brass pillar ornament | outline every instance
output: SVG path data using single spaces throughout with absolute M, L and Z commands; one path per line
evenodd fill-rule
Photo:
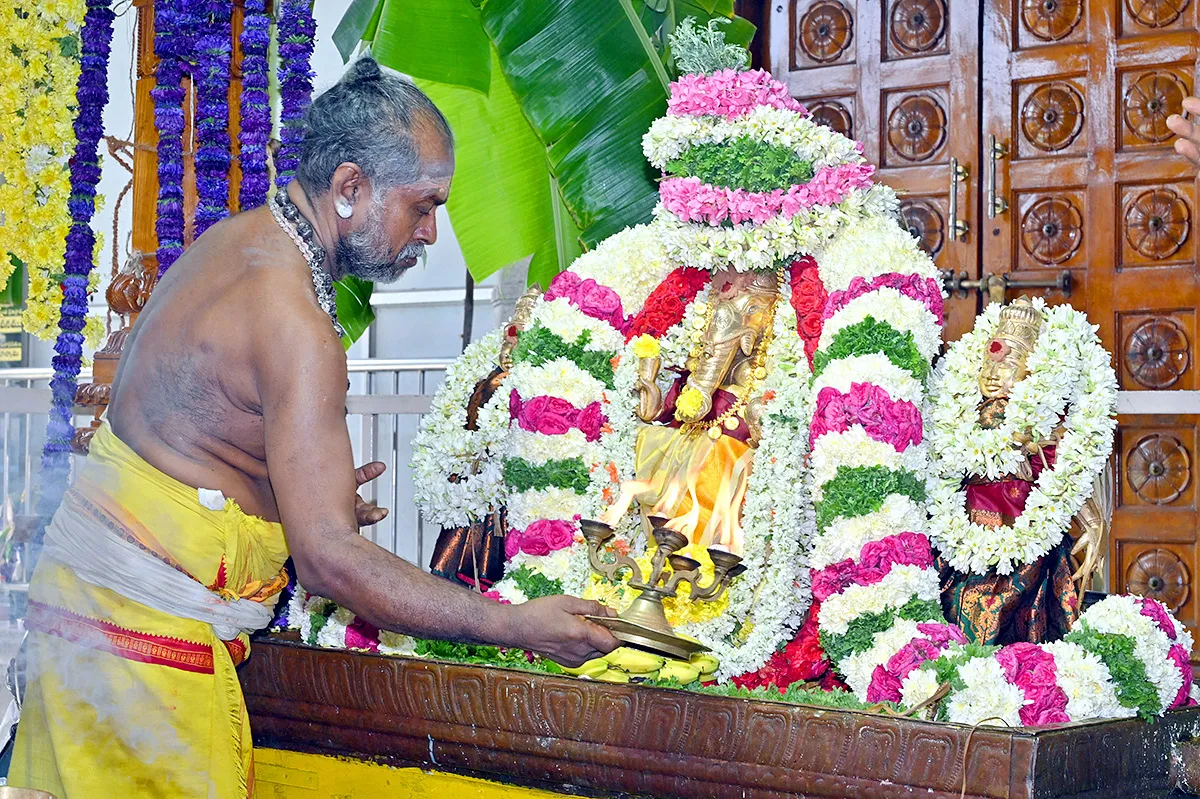
M 642 592 L 625 611 L 617 618 L 592 616 L 588 619 L 608 628 L 617 639 L 631 646 L 674 658 L 686 660 L 693 654 L 708 650 L 703 644 L 675 633 L 666 618 L 662 599 L 676 596 L 678 587 L 686 582 L 690 587 L 692 601 L 716 601 L 722 596 L 733 579 L 746 570 L 741 557 L 718 545 L 707 548 L 714 566 L 714 579 L 706 586 L 700 586 L 700 562 L 678 553 L 689 543 L 684 535 L 665 526 L 667 519 L 652 517 L 653 537 L 656 548 L 652 557 L 650 577 L 644 580 L 639 564 L 629 555 L 614 551 L 615 561 L 606 562 L 604 544 L 614 536 L 614 529 L 602 521 L 582 519 L 581 526 L 588 549 L 589 563 L 594 571 L 610 580 L 615 580 L 623 570 L 630 572 L 629 586 Z

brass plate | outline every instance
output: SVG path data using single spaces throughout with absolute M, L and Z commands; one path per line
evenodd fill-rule
M 698 642 L 675 635 L 662 632 L 628 620 L 616 617 L 584 616 L 589 620 L 608 628 L 616 638 L 629 646 L 674 659 L 689 660 L 692 655 L 709 651 L 708 647 Z

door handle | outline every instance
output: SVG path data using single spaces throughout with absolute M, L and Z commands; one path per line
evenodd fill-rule
M 997 160 L 1006 157 L 1008 153 L 1007 147 L 999 142 L 994 135 L 990 135 L 989 160 L 989 167 L 987 185 L 987 192 L 988 198 L 987 205 L 989 218 L 993 218 L 1006 212 L 1008 208 L 1008 201 L 997 194 Z
M 965 239 L 969 231 L 969 224 L 965 221 L 958 218 L 958 197 L 960 185 L 968 179 L 969 173 L 969 167 L 964 164 L 960 164 L 957 159 L 952 157 L 950 161 L 951 169 L 951 180 L 949 198 L 949 233 L 952 240 Z

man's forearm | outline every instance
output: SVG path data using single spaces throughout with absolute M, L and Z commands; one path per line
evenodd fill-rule
M 323 556 L 321 565 L 310 570 L 297 563 L 301 585 L 334 601 L 382 629 L 423 637 L 472 643 L 516 645 L 511 611 L 508 607 L 481 597 L 473 591 L 433 576 L 360 536 L 356 535 L 342 541 Z M 306 573 L 312 576 L 314 588 L 305 584 Z

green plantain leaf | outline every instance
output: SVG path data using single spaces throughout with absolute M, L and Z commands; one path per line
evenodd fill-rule
M 370 303 L 370 298 L 373 291 L 373 283 L 352 276 L 348 276 L 335 282 L 335 296 L 338 318 L 345 332 L 343 340 L 344 347 L 348 349 L 367 329 L 376 318 Z
M 0 291 L 0 305 L 10 305 L 14 307 L 21 306 L 24 298 L 25 268 L 24 262 L 9 252 L 10 261 L 14 268 L 6 285 Z
M 485 0 L 481 8 L 482 25 L 499 51 L 501 67 L 530 124 L 546 148 L 550 167 L 588 247 L 626 226 L 649 219 L 658 196 L 654 176 L 641 151 L 640 140 L 654 119 L 665 113 L 668 76 L 631 0 L 547 0 L 538 4 L 516 0 Z
M 377 26 L 384 4 L 384 0 L 353 0 L 334 31 L 332 39 L 344 62 L 348 62 L 361 41 L 373 38 L 372 26 Z
M 448 117 L 456 136 L 456 169 L 447 207 L 456 236 L 471 274 L 478 282 L 507 265 L 533 255 L 530 272 L 556 274 L 560 269 L 550 174 L 544 148 L 530 128 L 499 67 L 498 55 L 492 52 L 491 86 L 487 95 L 456 86 L 418 80 L 418 84 Z
M 479 12 L 469 0 L 430 0 L 419 5 L 409 0 L 381 0 L 382 9 L 372 40 L 372 53 L 379 62 L 414 78 L 469 88 L 484 93 L 489 91 L 491 63 L 489 40 L 480 25 Z

